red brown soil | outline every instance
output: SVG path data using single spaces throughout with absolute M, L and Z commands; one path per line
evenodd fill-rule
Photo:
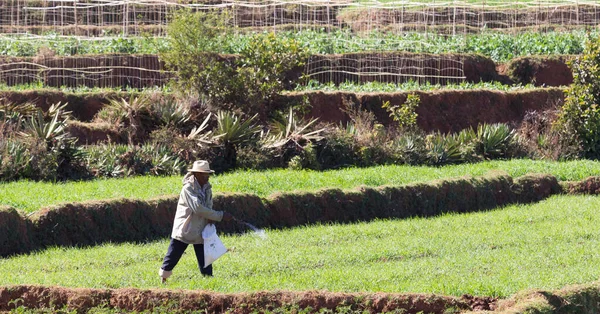
M 95 144 L 99 142 L 105 142 L 109 141 L 112 143 L 124 143 L 125 139 L 121 137 L 115 129 L 113 125 L 98 123 L 83 123 L 76 121 L 72 121 L 68 123 L 67 130 L 71 136 L 77 138 L 77 144 L 82 145 L 88 145 Z
M 552 59 L 547 59 L 544 63 L 538 70 L 534 75 L 533 82 L 535 86 L 567 86 L 573 83 L 573 75 L 571 70 L 568 66 L 564 61 Z
M 486 90 L 479 90 L 424 92 L 416 92 L 421 100 L 416 112 L 418 114 L 417 121 L 418 126 L 425 131 L 457 132 L 470 127 L 476 128 L 478 124 L 487 123 L 510 123 L 519 124 L 527 111 L 541 111 L 554 108 L 562 103 L 564 99 L 564 91 L 559 88 L 549 88 L 506 93 L 505 92 Z M 343 111 L 348 104 L 358 105 L 363 109 L 374 113 L 378 122 L 388 126 L 396 123 L 389 117 L 389 113 L 381 107 L 385 101 L 389 101 L 391 105 L 402 105 L 406 100 L 408 93 L 372 93 L 360 94 L 344 92 L 312 92 L 291 94 L 287 96 L 287 102 L 299 102 L 305 95 L 309 98 L 312 106 L 309 116 L 318 117 L 320 121 L 336 123 L 349 121 L 350 117 Z
M 535 56 L 522 57 L 511 60 L 508 64 L 499 64 L 495 67 L 500 77 L 504 77 L 510 83 L 532 84 L 536 86 L 567 86 L 573 83 L 573 74 L 567 62 L 574 56 L 564 56 L 547 56 L 549 57 Z
M 317 312 L 324 309 L 334 310 L 339 307 L 356 309 L 364 312 L 373 313 L 389 312 L 403 309 L 403 313 L 448 313 L 447 309 L 451 308 L 454 312 L 478 310 L 495 310 L 498 299 L 486 297 L 481 298 L 465 295 L 460 298 L 427 294 L 363 293 L 336 293 L 321 291 L 312 291 L 296 292 L 286 291 L 225 294 L 206 291 L 173 290 L 159 289 L 144 290 L 131 288 L 115 289 L 99 289 L 52 287 L 21 285 L 23 286 L 0 287 L 0 311 L 9 311 L 17 306 L 32 309 L 62 309 L 67 308 L 81 313 L 93 308 L 103 307 L 123 311 L 143 311 L 157 309 L 173 312 L 178 311 L 204 310 L 209 313 L 250 313 L 281 308 L 286 309 L 299 308 Z
M 575 182 L 567 182 L 567 189 L 568 193 L 573 194 L 585 194 L 596 195 L 600 194 L 600 177 L 596 176 L 592 177 L 589 177 L 583 180 Z

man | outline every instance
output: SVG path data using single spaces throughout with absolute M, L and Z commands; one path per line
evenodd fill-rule
M 232 214 L 222 211 L 217 211 L 213 210 L 212 191 L 209 181 L 210 175 L 214 173 L 210 168 L 209 163 L 204 160 L 199 160 L 194 162 L 192 167 L 183 178 L 183 187 L 180 194 L 174 221 L 170 244 L 159 273 L 163 283 L 171 276 L 173 268 L 175 267 L 189 244 L 194 246 L 195 253 L 200 271 L 205 276 L 212 276 L 212 264 L 204 268 L 204 251 L 202 233 L 203 229 L 209 222 L 224 221 L 229 221 L 233 219 Z

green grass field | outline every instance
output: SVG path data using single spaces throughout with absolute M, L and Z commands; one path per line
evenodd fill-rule
M 579 161 L 561 162 L 525 160 L 511 160 L 509 161 L 492 161 L 473 164 L 452 165 L 443 167 L 383 166 L 368 168 L 351 168 L 326 172 L 281 170 L 260 171 L 242 171 L 214 176 L 211 180 L 214 192 L 236 192 L 249 193 L 265 197 L 277 192 L 298 190 L 313 191 L 324 188 L 337 188 L 348 189 L 363 185 L 369 186 L 396 185 L 469 175 L 476 176 L 495 170 L 505 171 L 514 177 L 521 176 L 527 173 L 546 173 L 554 175 L 560 180 L 580 180 L 587 177 L 600 175 L 600 162 L 583 160 Z M 33 212 L 45 206 L 68 202 L 122 198 L 146 199 L 166 195 L 179 195 L 182 176 L 162 177 L 145 176 L 121 179 L 106 179 L 83 182 L 56 183 L 25 181 L 12 182 L 0 184 L 0 205 L 8 205 L 27 212 Z
M 266 230 L 266 240 L 251 233 L 235 236 L 222 236 L 223 242 L 233 250 L 215 263 L 215 278 L 204 278 L 199 274 L 192 248 L 188 249 L 166 287 L 173 289 L 204 289 L 221 292 L 273 290 L 320 290 L 354 292 L 420 292 L 459 296 L 466 293 L 476 295 L 506 297 L 524 289 L 558 289 L 570 284 L 593 282 L 600 277 L 600 217 L 597 210 L 600 206 L 600 198 L 588 196 L 557 196 L 536 204 L 513 206 L 492 211 L 466 214 L 450 214 L 429 219 L 383 220 L 346 225 L 327 225 L 307 226 L 286 230 Z M 169 243 L 166 239 L 146 244 L 112 244 L 82 249 L 55 248 L 40 252 L 0 260 L 0 285 L 28 284 L 55 285 L 72 287 L 115 288 L 123 287 L 160 288 L 157 272 Z

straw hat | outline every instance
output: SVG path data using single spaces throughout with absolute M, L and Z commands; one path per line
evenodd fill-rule
M 187 170 L 189 171 L 187 172 L 193 172 L 210 173 L 214 173 L 214 171 L 210 169 L 209 162 L 205 160 L 198 160 L 194 162 L 192 168 Z

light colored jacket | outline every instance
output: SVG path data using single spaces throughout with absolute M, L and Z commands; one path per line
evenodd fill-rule
M 212 191 L 211 186 L 208 182 L 205 186 L 201 187 L 195 178 L 192 173 L 187 173 L 183 180 L 183 187 L 180 194 L 174 221 L 171 237 L 188 244 L 203 244 L 202 231 L 208 223 L 208 220 L 217 221 L 221 221 L 223 216 L 223 212 L 213 210 Z

